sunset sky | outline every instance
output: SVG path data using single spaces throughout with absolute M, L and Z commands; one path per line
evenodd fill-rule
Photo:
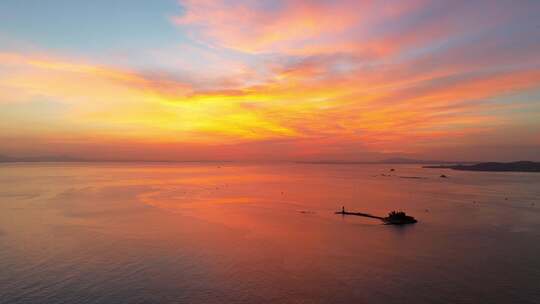
M 540 160 L 540 0 L 441 1 L 414 0 L 360 1 L 275 1 L 75 0 L 1 0 L 0 5 L 0 154 L 11 156 L 35 156 L 60 155 L 96 159 L 179 160 L 374 160 L 396 157 L 451 160 Z

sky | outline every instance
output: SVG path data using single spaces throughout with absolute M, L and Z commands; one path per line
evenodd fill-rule
M 62 155 L 81 158 L 109 160 L 323 160 L 370 161 L 396 157 L 447 160 L 540 160 L 540 0 L 474 0 L 433 1 L 423 0 L 310 1 L 186 0 L 99 0 L 89 1 L 67 0 L 1 0 L 0 5 L 0 154 L 17 157 Z

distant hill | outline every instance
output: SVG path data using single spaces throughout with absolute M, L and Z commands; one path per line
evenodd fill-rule
M 504 163 L 496 162 L 490 162 L 480 163 L 472 165 L 453 165 L 431 166 L 424 166 L 424 168 L 447 168 L 456 170 L 473 171 L 480 171 L 503 172 L 540 172 L 540 162 L 524 161 L 519 161 L 515 162 Z
M 8 162 L 12 161 L 13 158 L 3 155 L 0 155 L 0 162 Z
M 393 164 L 465 164 L 463 163 L 468 164 L 476 163 L 478 162 L 474 162 L 452 161 L 430 160 L 423 160 L 404 158 L 390 158 L 381 161 L 378 163 Z
M 15 162 L 86 162 L 90 163 L 109 162 L 137 162 L 160 163 L 228 163 L 233 161 L 227 160 L 162 160 L 155 160 L 133 159 L 87 159 L 61 155 L 49 156 L 23 157 L 12 157 L 4 155 L 0 155 L 0 163 Z
M 27 157 L 13 157 L 2 155 L 0 155 L 0 162 L 75 162 L 86 161 L 83 159 L 66 156 L 49 156 Z
M 422 160 L 403 158 L 390 158 L 385 160 L 377 161 L 351 161 L 331 160 L 309 161 L 296 161 L 296 163 L 313 164 L 474 164 L 479 162 L 455 161 L 451 161 L 429 160 Z

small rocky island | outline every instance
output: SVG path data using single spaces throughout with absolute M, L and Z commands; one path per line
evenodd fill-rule
M 516 162 L 503 163 L 497 162 L 489 162 L 481 163 L 470 165 L 463 165 L 459 164 L 455 165 L 447 165 L 427 166 L 422 167 L 424 168 L 444 168 L 456 170 L 473 171 L 479 171 L 502 172 L 540 172 L 540 162 L 524 161 L 518 161 Z
M 386 217 L 375 216 L 370 214 L 358 212 L 347 212 L 343 206 L 342 209 L 343 210 L 335 212 L 335 214 L 360 216 L 378 219 L 384 222 L 384 224 L 391 225 L 396 225 L 413 224 L 418 222 L 414 217 L 407 215 L 402 211 L 393 211 L 389 213 Z
M 385 217 L 382 219 L 385 224 L 400 225 L 417 223 L 417 220 L 413 217 L 408 215 L 407 216 L 405 212 L 401 211 L 393 211 L 389 213 L 387 217 Z

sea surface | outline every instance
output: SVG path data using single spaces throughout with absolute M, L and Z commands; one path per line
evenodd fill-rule
M 240 164 L 230 163 L 0 163 L 0 303 L 336 303 L 540 303 L 540 174 L 453 171 L 448 169 L 424 169 L 417 165 Z M 348 210 L 383 215 L 392 210 L 403 210 L 419 219 L 418 224 L 400 227 L 385 225 L 374 219 L 333 214 L 343 206 Z

